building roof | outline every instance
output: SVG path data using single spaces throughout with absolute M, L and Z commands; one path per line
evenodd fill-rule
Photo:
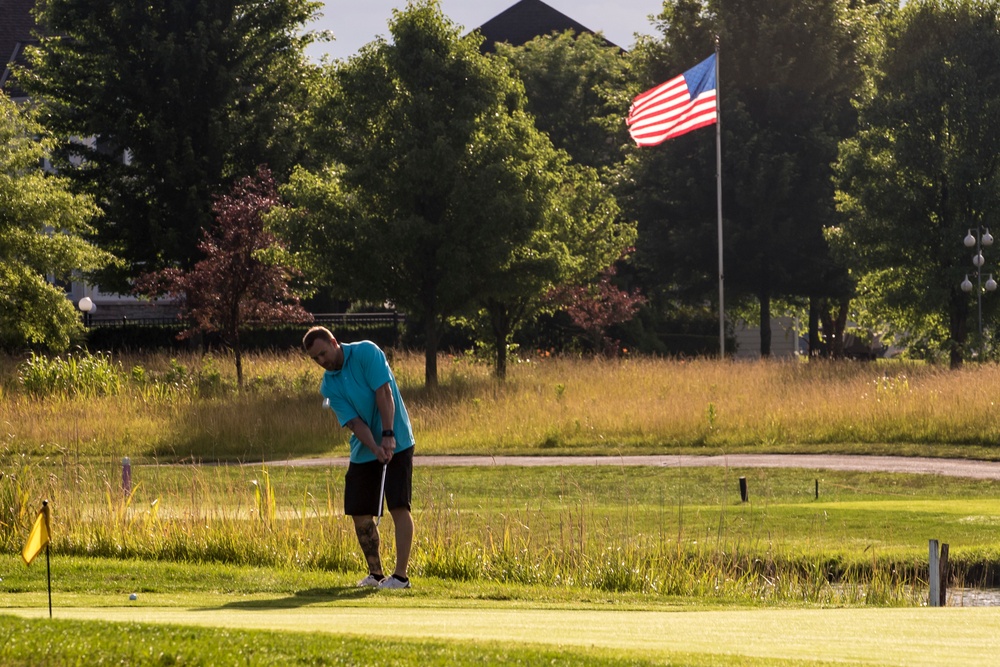
M 15 63 L 19 65 L 26 64 L 24 56 L 24 46 L 39 43 L 34 34 L 36 24 L 31 12 L 35 5 L 35 0 L 0 0 L 0 90 L 17 100 L 24 96 L 13 81 L 10 64 Z
M 506 42 L 514 46 L 520 46 L 537 37 L 571 30 L 578 34 L 595 32 L 539 0 L 521 0 L 482 25 L 477 29 L 485 38 L 481 48 L 484 53 L 493 51 L 496 43 Z M 616 46 L 606 39 L 607 45 Z

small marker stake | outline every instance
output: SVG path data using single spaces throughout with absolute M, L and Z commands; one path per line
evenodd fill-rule
M 131 493 L 132 488 L 131 469 L 130 460 L 127 456 L 123 458 L 122 465 L 122 487 L 124 496 L 127 500 Z
M 741 499 L 742 502 L 748 502 L 748 489 L 746 477 L 741 476 L 739 479 L 739 484 Z

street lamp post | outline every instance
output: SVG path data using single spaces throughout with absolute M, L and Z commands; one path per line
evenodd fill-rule
M 972 291 L 976 286 L 978 315 L 979 357 L 981 362 L 985 356 L 985 350 L 983 332 L 982 307 L 982 295 L 984 287 L 988 292 L 996 291 L 998 284 L 990 273 L 984 285 L 982 277 L 985 260 L 982 249 L 992 245 L 994 240 L 988 229 L 984 229 L 981 225 L 977 225 L 974 235 L 971 228 L 962 242 L 968 248 L 975 248 L 975 253 L 972 257 L 972 263 L 975 268 L 975 274 L 977 281 L 975 287 L 967 274 L 961 284 L 961 289 L 966 292 Z
M 78 307 L 83 314 L 85 326 L 89 327 L 90 323 L 90 314 L 95 309 L 95 305 L 90 297 L 85 297 L 78 301 Z

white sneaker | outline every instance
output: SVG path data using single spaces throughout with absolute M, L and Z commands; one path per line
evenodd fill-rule
M 380 586 L 386 579 L 381 579 L 377 577 L 372 574 L 370 574 L 367 576 L 357 584 L 357 587 L 368 587 L 375 588 Z
M 403 581 L 394 576 L 390 576 L 381 581 L 377 586 L 381 589 L 409 589 L 411 585 L 409 580 Z

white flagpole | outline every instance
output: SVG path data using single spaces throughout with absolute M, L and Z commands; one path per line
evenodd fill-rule
M 721 88 L 719 80 L 719 39 L 716 35 L 715 46 L 716 57 L 715 68 L 716 103 L 717 108 L 716 133 L 717 191 L 717 224 L 718 246 L 718 272 L 719 294 L 719 331 L 720 359 L 725 359 L 725 323 L 724 290 L 723 249 L 722 202 L 721 151 L 721 113 L 720 96 Z

